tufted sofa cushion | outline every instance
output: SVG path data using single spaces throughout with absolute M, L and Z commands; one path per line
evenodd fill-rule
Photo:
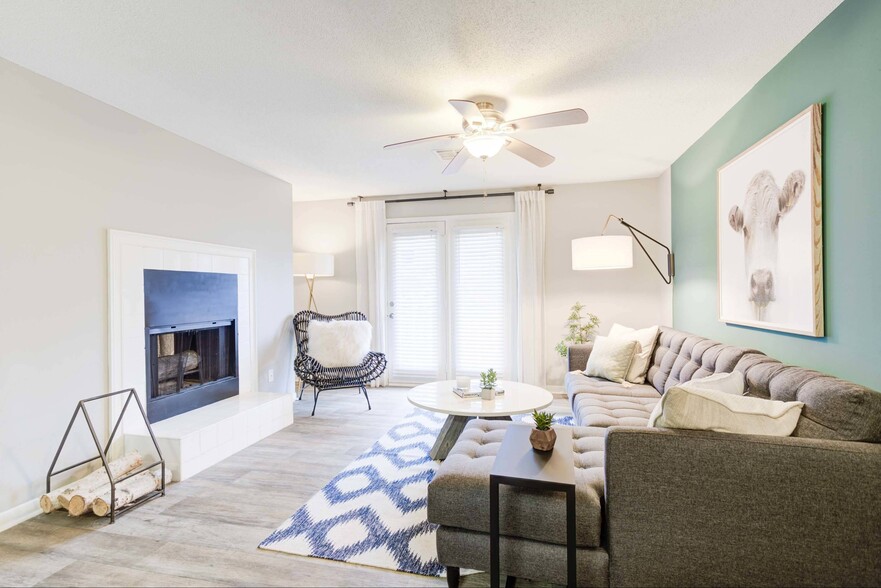
M 517 426 L 508 421 L 472 420 L 465 428 L 428 488 L 428 519 L 431 523 L 489 533 L 489 477 L 495 457 L 508 426 Z M 576 497 L 576 542 L 579 547 L 600 547 L 601 536 L 604 484 L 604 448 L 605 428 L 573 427 L 573 446 L 575 455 Z M 502 535 L 518 537 L 562 545 L 566 545 L 566 526 L 545 523 L 565 520 L 565 497 L 563 493 L 540 492 L 503 485 L 500 489 L 500 531 Z
M 660 399 L 659 393 L 651 385 L 633 385 L 628 387 L 599 378 L 585 376 L 582 372 L 575 371 L 567 374 L 565 380 L 565 388 L 569 397 L 576 423 L 581 426 L 592 427 L 631 426 L 645 426 L 654 407 Z
M 605 395 L 583 394 L 576 395 L 572 400 L 573 412 L 576 418 L 575 422 L 581 426 L 590 427 L 635 426 L 647 426 L 649 418 L 655 406 L 660 401 L 660 396 L 656 392 L 654 398 L 641 398 L 629 396 L 618 397 Z
M 583 393 L 589 393 L 599 395 L 606 395 L 619 397 L 628 396 L 639 398 L 658 398 L 660 393 L 650 385 L 644 384 L 635 384 L 628 386 L 600 378 L 586 376 L 580 371 L 574 371 L 566 374 L 564 381 L 566 390 L 570 398 L 575 395 Z
M 670 388 L 684 382 L 722 372 L 730 372 L 734 370 L 739 360 L 747 353 L 762 355 L 757 351 L 726 345 L 701 337 L 666 327 L 662 327 L 646 381 L 652 384 L 659 393 L 663 393 Z

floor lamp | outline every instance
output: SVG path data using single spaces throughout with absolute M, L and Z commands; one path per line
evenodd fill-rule
M 314 298 L 314 281 L 316 277 L 332 277 L 334 274 L 334 256 L 331 254 L 309 253 L 295 253 L 293 255 L 293 275 L 296 277 L 305 277 L 309 292 L 309 304 L 307 309 L 317 311 L 317 305 Z
M 606 221 L 600 236 L 580 238 L 572 240 L 572 270 L 579 270 L 618 269 L 631 268 L 633 264 L 633 240 L 637 242 L 658 273 L 667 284 L 671 283 L 675 273 L 674 257 L 670 248 L 662 243 L 629 224 L 622 218 L 610 214 Z M 665 276 L 638 237 L 637 233 L 655 243 L 666 250 L 667 264 L 667 271 Z M 615 219 L 631 232 L 631 236 L 605 235 L 606 229 L 611 219 Z

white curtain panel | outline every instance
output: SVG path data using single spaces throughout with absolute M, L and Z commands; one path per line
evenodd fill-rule
M 356 250 L 357 297 L 357 310 L 364 313 L 373 327 L 372 350 L 387 353 L 385 312 L 387 301 L 387 259 L 385 202 L 379 201 L 363 202 L 358 200 L 355 204 L 356 222 L 355 232 Z M 384 375 L 373 383 L 373 387 L 388 385 L 387 371 Z
M 517 347 L 517 361 L 518 379 L 522 382 L 537 385 L 545 385 L 544 314 L 545 234 L 545 192 L 539 190 L 515 192 L 515 207 L 518 227 L 517 250 L 517 292 L 518 298 Z

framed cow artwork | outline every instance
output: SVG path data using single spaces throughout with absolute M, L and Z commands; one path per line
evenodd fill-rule
M 821 106 L 815 103 L 788 122 L 718 169 L 718 270 L 719 318 L 722 322 L 817 337 L 824 337 L 822 235 Z

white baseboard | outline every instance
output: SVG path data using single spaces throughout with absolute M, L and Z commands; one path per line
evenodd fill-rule
M 12 508 L 0 513 L 0 532 L 1 532 L 29 519 L 42 512 L 39 503 L 39 498 L 37 498 Z

